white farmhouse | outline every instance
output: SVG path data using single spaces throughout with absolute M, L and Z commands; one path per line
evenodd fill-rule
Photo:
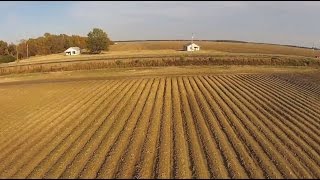
M 82 52 L 80 52 L 80 48 L 78 47 L 71 47 L 64 51 L 65 53 L 65 55 L 78 55 Z
M 200 50 L 200 46 L 199 46 L 196 44 L 192 42 L 193 43 L 189 43 L 185 45 L 184 46 L 184 50 L 187 51 L 199 51 Z

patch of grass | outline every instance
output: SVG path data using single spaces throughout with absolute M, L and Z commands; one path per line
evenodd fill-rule
M 16 73 L 50 72 L 61 71 L 88 70 L 94 69 L 115 68 L 140 67 L 151 67 L 174 66 L 191 66 L 214 65 L 257 65 L 280 66 L 297 66 L 320 67 L 320 60 L 318 59 L 298 56 L 287 56 L 265 55 L 263 56 L 246 54 L 248 55 L 238 55 L 232 54 L 226 55 L 192 54 L 194 55 L 182 56 L 169 56 L 157 57 L 159 56 L 151 57 L 140 57 L 131 58 L 133 57 L 125 58 L 125 57 L 117 59 L 111 60 L 102 60 L 79 62 L 81 61 L 73 62 L 58 63 L 42 64 L 36 64 L 24 65 L 8 67 L 0 67 L 0 75 Z

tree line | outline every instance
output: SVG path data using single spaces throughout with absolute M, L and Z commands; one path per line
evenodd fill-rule
M 24 59 L 28 57 L 39 55 L 46 55 L 64 52 L 64 51 L 70 47 L 78 47 L 81 49 L 85 49 L 92 53 L 99 53 L 103 50 L 108 50 L 109 45 L 114 43 L 108 38 L 106 33 L 101 29 L 95 28 L 89 32 L 87 37 L 76 35 L 71 35 L 61 34 L 57 35 L 48 33 L 46 33 L 42 36 L 36 38 L 22 39 L 18 44 L 8 43 L 4 41 L 0 40 L 0 61 L 4 62 L 8 59 L 15 60 L 18 55 L 18 59 Z

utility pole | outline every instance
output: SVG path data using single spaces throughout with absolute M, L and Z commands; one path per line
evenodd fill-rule
M 193 43 L 194 32 L 193 34 L 192 32 L 192 41 L 191 42 Z
M 313 57 L 315 57 L 314 53 L 315 47 L 313 42 L 313 48 L 312 46 L 313 52 Z
M 28 43 L 26 43 L 27 47 L 27 60 L 28 58 Z
M 18 45 L 16 45 L 16 61 L 19 62 L 18 55 Z
M 195 51 L 194 50 L 193 43 L 194 33 L 192 33 L 192 38 L 191 43 L 192 51 L 191 52 Z

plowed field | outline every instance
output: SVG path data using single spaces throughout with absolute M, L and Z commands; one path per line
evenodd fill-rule
M 93 80 L 49 83 L 0 85 L 0 178 L 320 178 L 320 86 L 288 77 L 268 74 L 231 74 L 229 75 L 211 75 L 126 78 L 112 80 Z

